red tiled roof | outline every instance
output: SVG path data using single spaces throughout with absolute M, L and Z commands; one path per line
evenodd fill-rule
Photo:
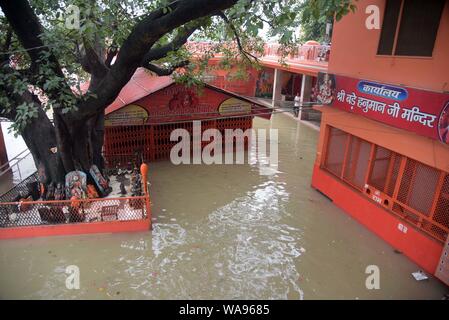
M 127 84 L 123 87 L 118 96 L 113 103 L 108 106 L 105 111 L 105 114 L 109 114 L 144 97 L 162 89 L 174 83 L 175 82 L 171 76 L 156 76 L 143 68 L 138 68 Z M 255 114 L 260 113 L 260 109 L 266 110 L 266 106 L 260 103 L 259 101 L 222 89 L 206 83 L 205 86 L 209 88 L 251 103 L 258 107 L 255 113 Z
M 162 89 L 174 83 L 174 80 L 169 76 L 154 76 L 150 74 L 150 72 L 143 68 L 138 68 L 135 72 L 128 83 L 123 87 L 118 96 L 113 103 L 106 108 L 105 113 L 108 114 L 121 108 L 146 96 Z

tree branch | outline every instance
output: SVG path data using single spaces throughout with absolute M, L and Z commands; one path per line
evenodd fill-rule
M 141 63 L 144 67 L 152 61 L 160 59 L 164 57 L 171 51 L 177 51 L 186 43 L 188 39 L 201 25 L 197 24 L 196 25 L 189 27 L 184 28 L 173 40 L 173 41 L 163 46 L 158 47 L 152 49 L 146 53 Z
M 85 52 L 84 61 L 90 71 L 91 74 L 97 76 L 95 77 L 103 78 L 109 70 L 104 63 L 95 50 L 91 45 L 86 39 L 83 39 L 83 44 Z
M 10 28 L 8 28 L 6 36 L 5 41 L 3 44 L 1 51 L 3 52 L 7 52 L 9 50 L 12 40 L 12 29 Z M 4 53 L 6 54 L 0 54 L 0 62 L 2 62 L 9 59 L 9 54 Z
M 224 12 L 220 12 L 219 15 L 231 29 L 233 32 L 235 36 L 236 40 L 239 50 L 246 59 L 251 63 L 253 63 L 253 61 L 249 58 L 251 57 L 257 62 L 259 61 L 257 57 L 244 49 L 241 42 L 239 34 L 236 28 L 232 22 L 228 19 Z
M 149 50 L 162 36 L 191 21 L 216 14 L 220 11 L 228 8 L 234 5 L 238 0 L 179 0 L 170 4 L 164 8 L 157 9 L 141 20 L 133 29 L 128 37 L 124 42 L 120 49 L 115 62 L 111 67 L 106 75 L 96 88 L 92 91 L 93 95 L 80 104 L 77 113 L 71 113 L 72 116 L 81 121 L 94 116 L 106 108 L 109 104 L 113 102 L 121 90 L 131 78 L 137 68 L 142 65 L 142 60 Z
M 118 51 L 118 48 L 116 46 L 112 45 L 107 51 L 106 58 L 104 63 L 108 69 L 111 65 L 113 58 L 117 55 Z
M 270 21 L 266 19 L 265 19 L 259 15 L 256 16 L 256 17 L 263 22 L 267 23 L 270 27 L 275 28 L 274 24 Z
M 40 37 L 44 30 L 33 10 L 30 6 L 27 0 L 17 0 L 13 1 L 5 0 L 0 0 L 0 5 L 4 14 L 7 19 L 9 24 L 14 31 L 22 45 L 26 50 L 31 59 L 33 69 L 39 69 L 39 60 L 43 54 L 47 54 L 49 56 L 48 60 L 51 64 L 53 72 L 60 77 L 64 77 L 58 61 L 54 55 L 49 50 Z
M 80 64 L 83 70 L 88 73 L 90 74 L 91 72 L 90 68 L 85 57 L 81 52 L 80 44 L 77 42 L 75 44 L 75 56 Z
M 144 67 L 147 69 L 155 73 L 159 76 L 166 76 L 170 75 L 177 69 L 185 66 L 189 64 L 189 62 L 187 59 L 176 64 L 171 66 L 168 68 L 164 68 L 159 66 L 155 64 L 148 64 Z

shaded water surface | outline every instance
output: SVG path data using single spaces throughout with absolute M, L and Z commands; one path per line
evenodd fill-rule
M 255 119 L 255 128 L 279 128 L 279 167 L 268 175 L 260 170 L 258 164 L 232 165 L 173 165 L 167 161 L 150 164 L 150 177 L 154 228 L 152 232 L 59 237 L 0 241 L 0 298 L 40 299 L 45 298 L 132 299 L 136 298 L 155 299 L 346 299 L 411 298 L 440 299 L 447 289 L 433 278 L 428 281 L 416 282 L 411 275 L 418 267 L 334 206 L 331 202 L 310 187 L 311 175 L 317 144 L 318 132 L 283 115 L 275 115 L 271 121 Z M 367 290 L 365 286 L 367 265 L 377 265 L 380 269 L 380 290 Z M 77 265 L 80 269 L 80 290 L 68 290 L 65 286 L 68 265 Z

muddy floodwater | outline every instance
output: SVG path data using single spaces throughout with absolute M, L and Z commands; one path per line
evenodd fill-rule
M 418 282 L 412 278 L 411 273 L 420 270 L 418 266 L 352 219 L 325 197 L 310 187 L 311 177 L 318 136 L 317 131 L 282 114 L 276 114 L 271 121 L 256 118 L 254 128 L 279 128 L 279 168 L 268 173 L 260 169 L 258 164 L 230 165 L 174 165 L 167 161 L 150 164 L 151 196 L 154 228 L 152 232 L 57 237 L 0 241 L 0 298 L 57 299 L 292 299 L 440 299 L 448 289 L 434 278 Z M 377 265 L 380 271 L 380 290 L 368 290 L 365 285 L 367 275 L 365 271 L 368 265 Z M 66 268 L 71 265 L 79 266 L 80 273 L 80 288 L 73 290 L 66 289 Z

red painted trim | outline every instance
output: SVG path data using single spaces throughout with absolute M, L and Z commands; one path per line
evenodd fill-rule
M 0 228 L 0 239 L 26 238 L 31 237 L 44 237 L 51 236 L 72 235 L 81 234 L 104 233 L 132 232 L 137 231 L 150 231 L 150 219 L 148 218 L 143 220 L 117 221 L 91 222 L 87 223 L 60 224 L 56 225 L 24 226 L 22 227 Z
M 276 58 L 270 59 L 264 57 L 259 59 L 260 65 L 270 68 L 279 69 L 293 73 L 310 75 L 311 76 L 317 77 L 318 72 L 327 72 L 328 66 L 328 62 L 318 62 L 311 60 L 292 60 L 288 59 L 285 61 L 287 65 L 282 65 Z M 216 65 L 223 57 L 215 57 L 208 60 Z
M 260 60 L 260 64 L 265 67 L 276 68 L 274 69 L 279 69 L 293 73 L 302 74 L 317 77 L 319 72 L 327 72 L 327 64 L 314 64 L 305 62 L 304 64 L 298 64 L 300 63 L 286 61 L 288 66 L 283 66 L 277 61 L 271 61 L 264 59 Z
M 383 208 L 371 201 L 364 195 L 339 181 L 332 175 L 320 169 L 318 165 L 315 165 L 312 180 L 312 187 L 319 190 L 331 199 L 338 206 L 359 222 L 391 245 L 396 249 L 401 251 L 408 257 L 422 268 L 429 273 L 434 274 L 438 265 L 443 248 L 443 244 L 433 239 L 419 231 L 413 226 L 390 213 Z M 405 234 L 397 228 L 399 223 L 407 227 L 407 231 Z

